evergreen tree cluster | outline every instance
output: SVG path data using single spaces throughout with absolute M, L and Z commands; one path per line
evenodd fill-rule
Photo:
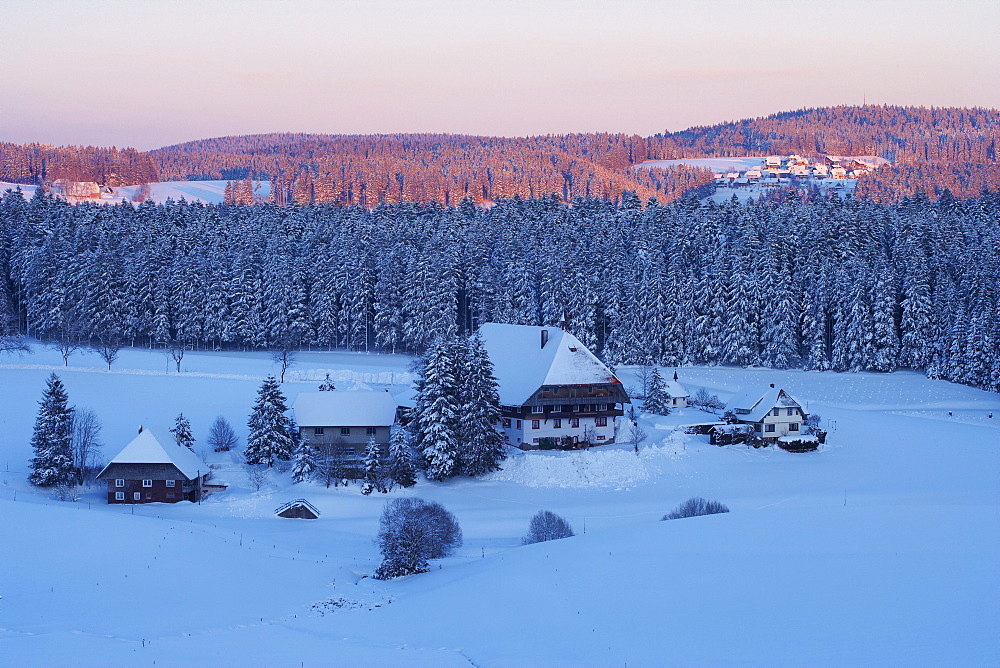
M 365 208 L 336 206 L 212 206 L 173 201 L 164 205 L 72 206 L 40 194 L 29 200 L 14 191 L 0 199 L 0 310 L 8 331 L 48 339 L 113 337 L 133 345 L 251 349 L 306 346 L 371 351 L 425 351 L 437 338 L 472 332 L 485 321 L 554 326 L 565 316 L 573 333 L 608 363 L 674 366 L 697 363 L 859 371 L 924 370 L 929 376 L 1000 390 L 1000 321 L 997 286 L 1000 282 L 1000 195 L 988 192 L 975 199 L 913 197 L 892 205 L 836 197 L 748 204 L 642 203 L 632 194 L 619 203 L 579 199 L 567 207 L 554 198 L 503 200 L 486 210 L 466 201 L 453 208 L 407 204 Z M 426 382 L 455 383 L 453 368 Z M 438 470 L 444 475 L 458 464 L 442 460 Z
M 433 480 L 442 480 L 461 474 L 476 476 L 497 470 L 505 457 L 503 437 L 496 428 L 501 418 L 497 382 L 481 339 L 477 337 L 452 337 L 437 341 L 426 354 L 417 385 L 417 402 L 409 427 L 414 436 L 414 444 L 424 463 L 427 477 Z

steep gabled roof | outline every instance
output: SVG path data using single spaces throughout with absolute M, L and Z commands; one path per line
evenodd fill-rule
M 678 382 L 673 380 L 664 381 L 664 389 L 669 396 L 673 398 L 685 398 L 690 396 L 689 392 Z
M 760 422 L 774 407 L 798 407 L 802 405 L 781 388 L 770 387 L 768 388 L 745 388 L 736 393 L 728 402 L 727 409 L 732 410 L 748 410 L 749 414 L 738 414 L 739 420 L 753 422 Z
M 573 335 L 556 327 L 547 327 L 486 323 L 479 329 L 498 381 L 501 405 L 522 406 L 541 387 L 547 385 L 581 385 L 619 383 L 614 374 Z M 546 342 L 542 346 L 544 330 Z
M 396 412 L 396 401 L 388 392 L 378 391 L 318 391 L 299 393 L 294 402 L 293 408 L 298 426 L 318 427 L 353 426 L 390 426 L 394 424 Z
M 186 447 L 177 444 L 175 438 L 169 434 L 159 434 L 148 428 L 140 427 L 140 433 L 115 456 L 97 477 L 101 478 L 105 471 L 114 464 L 173 464 L 185 476 L 190 480 L 195 480 L 201 471 L 208 472 L 208 465 L 201 461 L 193 451 Z

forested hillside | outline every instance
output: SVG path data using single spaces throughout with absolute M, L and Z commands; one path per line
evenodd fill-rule
M 368 208 L 335 205 L 249 206 L 163 205 L 73 206 L 40 194 L 28 202 L 18 193 L 8 193 L 0 203 L 0 308 L 9 329 L 51 339 L 115 340 L 132 344 L 256 349 L 274 347 L 327 347 L 357 350 L 422 351 L 439 335 L 473 329 L 485 321 L 553 325 L 566 316 L 571 330 L 609 363 L 713 363 L 791 368 L 888 371 L 906 366 L 958 382 L 1000 390 L 1000 195 L 960 201 L 946 194 L 933 203 L 922 196 L 891 205 L 834 198 L 752 204 L 700 205 L 693 200 L 643 207 L 637 195 L 626 195 L 621 203 L 578 199 L 570 207 L 553 198 L 500 200 L 493 208 L 405 204 Z
M 948 188 L 958 198 L 976 197 L 984 189 L 1000 189 L 1000 165 L 997 158 L 1000 111 L 984 109 L 873 106 L 844 106 L 794 111 L 651 136 L 597 133 L 510 138 L 440 134 L 352 135 L 272 134 L 225 137 L 195 141 L 142 153 L 127 149 L 0 144 L 0 180 L 33 185 L 60 177 L 119 186 L 157 180 L 270 179 L 275 203 L 337 203 L 372 208 L 383 202 L 437 202 L 452 206 L 467 196 L 479 204 L 516 196 L 527 199 L 555 194 L 567 202 L 579 197 L 619 201 L 625 191 L 635 191 L 643 201 L 655 196 L 662 204 L 705 189 L 712 179 L 708 170 L 687 168 L 633 170 L 631 166 L 644 160 L 799 153 L 812 158 L 828 155 L 881 155 L 894 165 L 861 178 L 855 196 L 889 203 L 919 192 L 934 200 Z

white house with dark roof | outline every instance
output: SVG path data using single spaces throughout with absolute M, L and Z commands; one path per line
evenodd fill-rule
M 224 485 L 206 485 L 211 470 L 192 450 L 177 443 L 171 433 L 162 434 L 140 426 L 138 435 L 121 450 L 96 477 L 108 483 L 108 503 L 142 503 L 159 502 L 174 503 L 185 499 L 195 501 L 210 490 L 225 489 Z
M 772 384 L 767 388 L 744 388 L 729 400 L 727 407 L 741 423 L 752 425 L 757 436 L 767 441 L 776 441 L 779 437 L 800 435 L 807 415 L 800 403 L 784 390 Z
M 534 449 L 547 444 L 559 447 L 573 447 L 583 443 L 602 444 L 614 442 L 616 419 L 623 415 L 624 403 L 631 403 L 621 383 L 607 367 L 573 335 L 559 328 L 488 323 L 479 329 L 498 381 L 502 415 L 500 428 L 508 444 L 525 449 Z
M 688 391 L 676 380 L 672 380 L 664 381 L 664 389 L 667 396 L 668 403 L 668 407 L 673 408 L 687 408 L 690 395 Z
M 292 407 L 300 435 L 305 440 L 319 447 L 335 446 L 341 458 L 362 460 L 368 441 L 374 436 L 377 443 L 387 451 L 391 428 L 396 421 L 397 401 L 386 391 L 316 391 L 312 392 L 301 392 L 295 399 Z

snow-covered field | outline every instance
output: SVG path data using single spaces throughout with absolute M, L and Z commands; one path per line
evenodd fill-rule
M 190 203 L 222 204 L 226 184 L 227 180 L 211 180 L 207 181 L 179 181 L 151 183 L 149 199 L 160 205 L 168 199 L 178 201 L 183 198 Z M 123 199 L 131 201 L 141 186 L 136 185 L 113 188 L 114 194 L 95 201 L 107 204 L 117 204 Z M 0 182 L 0 193 L 18 188 L 30 199 L 37 187 L 32 186 Z M 255 194 L 262 199 L 270 197 L 270 181 L 255 182 Z
M 464 547 L 429 573 L 383 583 L 367 577 L 380 560 L 373 539 L 385 496 L 310 484 L 291 486 L 285 473 L 253 492 L 233 455 L 207 454 L 230 489 L 200 504 L 108 506 L 101 488 L 88 489 L 77 502 L 61 502 L 25 483 L 31 429 L 46 375 L 54 370 L 63 378 L 72 404 L 94 408 L 104 425 L 105 455 L 109 458 L 133 436 L 139 424 L 168 428 L 179 411 L 189 417 L 200 442 L 217 414 L 225 415 L 242 435 L 261 378 L 276 370 L 266 353 L 187 353 L 180 374 L 159 351 L 127 350 L 109 373 L 96 355 L 75 354 L 67 369 L 54 351 L 37 346 L 31 356 L 0 358 L 0 665 L 505 665 L 995 665 L 1000 663 L 1000 476 L 1000 396 L 906 372 L 883 375 L 698 367 L 680 369 L 681 382 L 693 391 L 703 387 L 725 399 L 745 384 L 775 382 L 819 414 L 831 431 L 827 445 L 811 454 L 710 446 L 706 437 L 682 435 L 674 426 L 712 418 L 694 409 L 641 420 L 650 435 L 637 456 L 626 444 L 573 453 L 518 453 L 487 479 L 420 484 L 402 493 L 437 500 L 457 516 L 465 535 Z M 403 389 L 411 377 L 408 356 L 301 353 L 283 388 L 290 399 L 330 373 L 339 388 Z M 569 518 L 577 537 L 529 546 L 519 545 L 530 517 L 544 508 Z M 732 508 L 728 514 L 659 523 L 661 515 L 694 494 L 716 499 Z M 272 509 L 295 497 L 305 497 L 323 512 L 317 521 L 276 519 Z M 626 385 L 635 385 L 634 369 L 619 369 Z

